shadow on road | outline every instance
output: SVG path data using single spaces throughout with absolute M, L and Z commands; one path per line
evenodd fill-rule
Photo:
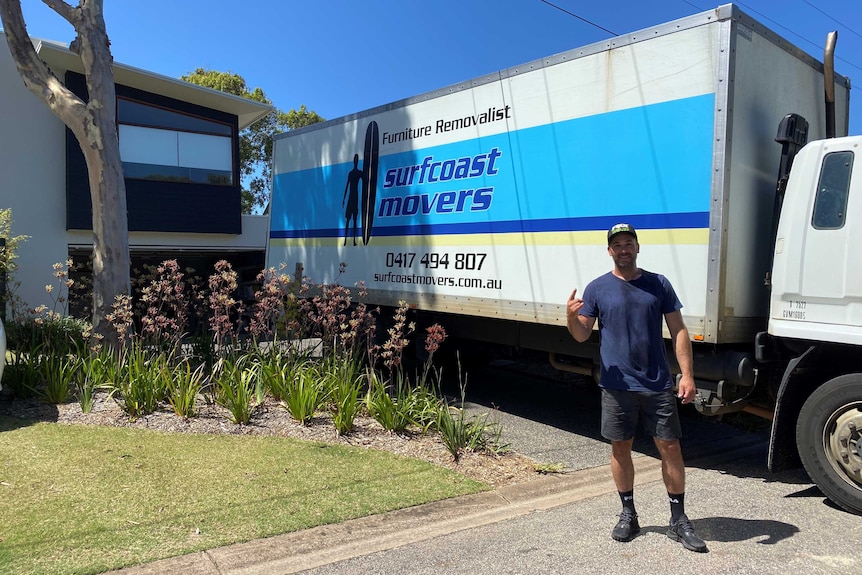
M 543 443 L 540 450 L 553 451 L 548 445 L 551 434 L 559 438 L 559 453 L 575 443 L 596 442 L 602 450 L 608 443 L 600 434 L 600 390 L 588 377 L 560 372 L 547 365 L 513 361 L 501 361 L 474 369 L 466 376 L 465 399 L 469 406 L 478 411 L 486 412 L 504 423 L 504 434 L 508 426 L 519 425 L 518 418 L 526 420 L 528 430 L 517 436 L 518 443 L 511 446 L 517 451 L 529 454 L 532 440 Z M 796 484 L 811 483 L 804 470 L 796 469 L 774 475 L 767 470 L 767 454 L 769 423 L 750 416 L 746 418 L 725 417 L 725 421 L 699 414 L 693 406 L 684 406 L 679 410 L 683 431 L 682 447 L 687 464 L 693 467 L 702 467 L 738 476 Z M 658 454 L 651 438 L 639 433 L 635 440 L 634 452 L 657 458 Z M 460 400 L 461 391 L 456 377 L 444 382 L 443 392 L 455 401 Z M 744 446 L 746 453 L 744 458 L 733 457 L 723 461 L 712 456 Z M 532 429 L 541 429 L 541 437 L 536 433 Z M 567 433 L 577 438 L 568 440 Z
M 797 534 L 801 531 L 797 526 L 780 521 L 769 519 L 745 519 L 730 517 L 706 517 L 691 521 L 696 531 L 707 543 L 714 542 L 739 542 L 753 540 L 762 545 L 774 545 Z M 654 533 L 666 535 L 668 526 L 642 525 L 640 537 L 647 533 Z

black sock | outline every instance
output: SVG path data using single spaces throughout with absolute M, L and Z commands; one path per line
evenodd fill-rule
M 670 503 L 671 511 L 671 523 L 676 522 L 685 513 L 684 506 L 684 493 L 676 494 L 668 493 L 668 499 Z
M 622 503 L 623 509 L 630 509 L 632 513 L 635 513 L 635 510 L 633 494 L 633 490 L 625 492 L 618 492 Z

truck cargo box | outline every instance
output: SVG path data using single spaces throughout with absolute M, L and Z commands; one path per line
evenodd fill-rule
M 772 212 L 781 148 L 774 140 L 780 120 L 791 111 L 810 121 L 809 139 L 824 137 L 823 65 L 730 4 L 717 9 L 538 60 L 435 91 L 284 134 L 275 140 L 268 266 L 303 267 L 303 273 L 317 283 L 366 284 L 370 303 L 394 305 L 401 299 L 421 310 L 544 326 L 565 326 L 565 303 L 573 289 L 612 269 L 605 233 L 611 225 L 625 221 L 639 229 L 640 267 L 667 275 L 684 305 L 683 314 L 693 340 L 715 343 L 749 342 L 768 317 L 769 290 L 763 283 L 770 266 Z M 836 75 L 837 135 L 847 134 L 849 80 Z

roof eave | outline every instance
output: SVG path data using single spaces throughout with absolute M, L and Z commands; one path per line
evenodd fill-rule
M 237 116 L 239 130 L 244 129 L 267 115 L 274 110 L 273 106 L 260 103 L 234 95 L 115 62 L 114 66 L 114 79 L 115 83 L 231 114 Z M 53 42 L 39 40 L 35 42 L 37 52 L 42 60 L 56 73 L 62 70 L 83 73 L 83 66 L 80 57 L 61 45 Z

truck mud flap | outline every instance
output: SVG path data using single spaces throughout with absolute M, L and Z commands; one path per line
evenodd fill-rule
M 804 369 L 808 359 L 812 357 L 816 350 L 816 346 L 811 346 L 799 356 L 789 362 L 783 376 L 777 394 L 770 437 L 768 455 L 768 471 L 775 473 L 787 469 L 800 467 L 801 463 L 796 446 L 795 438 L 797 418 L 808 393 L 800 393 L 798 388 L 802 385 L 807 386 L 811 384 L 806 376 Z

